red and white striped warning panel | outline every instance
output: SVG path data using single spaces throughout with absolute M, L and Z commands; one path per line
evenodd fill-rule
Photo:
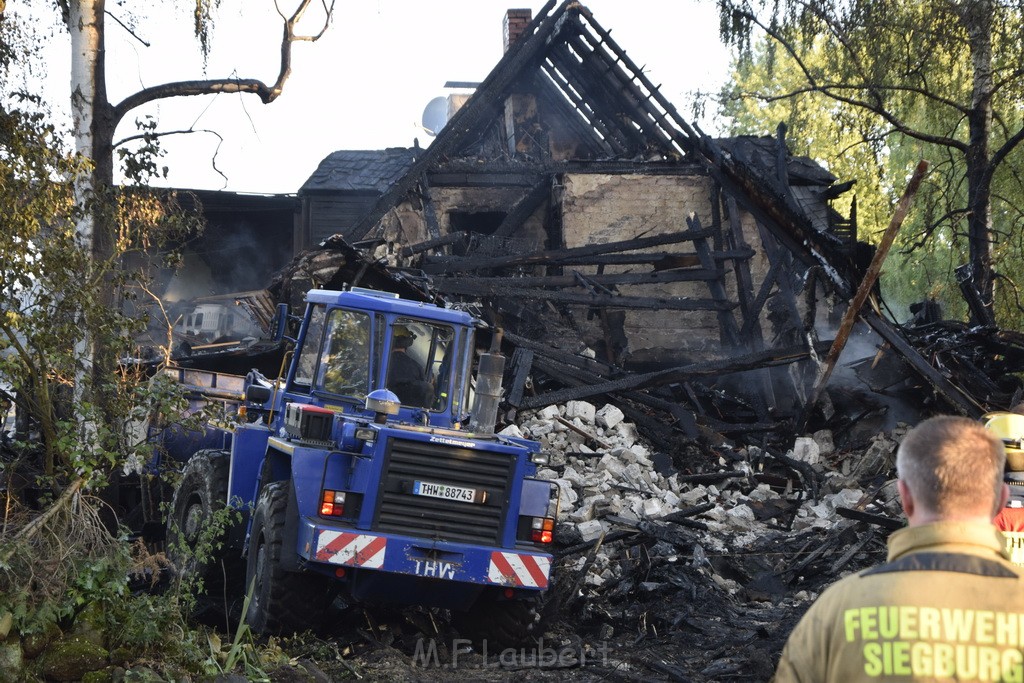
M 494 551 L 491 555 L 488 578 L 491 582 L 509 586 L 538 588 L 543 589 L 547 587 L 550 568 L 550 559 L 543 556 L 502 552 Z
M 318 536 L 316 557 L 318 561 L 351 566 L 371 568 L 382 568 L 384 561 L 387 541 L 386 537 L 326 530 L 322 530 Z

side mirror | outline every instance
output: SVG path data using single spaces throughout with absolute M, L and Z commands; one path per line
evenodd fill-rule
M 274 320 L 274 326 L 272 339 L 276 342 L 282 341 L 285 337 L 289 316 L 289 306 L 285 303 L 278 303 L 276 313 Z

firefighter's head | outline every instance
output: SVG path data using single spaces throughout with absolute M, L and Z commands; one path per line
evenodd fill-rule
M 981 423 L 965 417 L 939 416 L 924 421 L 911 430 L 902 440 L 897 453 L 898 488 L 910 526 L 936 521 L 990 521 L 1006 503 L 1010 492 L 1003 482 L 1005 450 L 1001 440 Z
M 404 325 L 395 325 L 393 332 L 394 335 L 392 343 L 393 348 L 404 350 L 412 346 L 416 338 L 416 335 Z

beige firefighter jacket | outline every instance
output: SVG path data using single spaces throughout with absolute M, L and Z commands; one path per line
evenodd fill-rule
M 898 530 L 889 538 L 887 563 L 845 578 L 825 590 L 797 625 L 787 641 L 774 679 L 775 683 L 808 682 L 997 681 L 1024 682 L 1024 569 L 1008 562 L 1002 537 L 992 525 L 977 523 L 939 522 Z

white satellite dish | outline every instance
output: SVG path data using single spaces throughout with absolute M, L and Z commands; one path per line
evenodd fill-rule
M 429 135 L 434 136 L 442 129 L 447 122 L 448 118 L 448 98 L 439 96 L 432 99 L 426 106 L 423 112 L 422 119 L 422 126 Z

